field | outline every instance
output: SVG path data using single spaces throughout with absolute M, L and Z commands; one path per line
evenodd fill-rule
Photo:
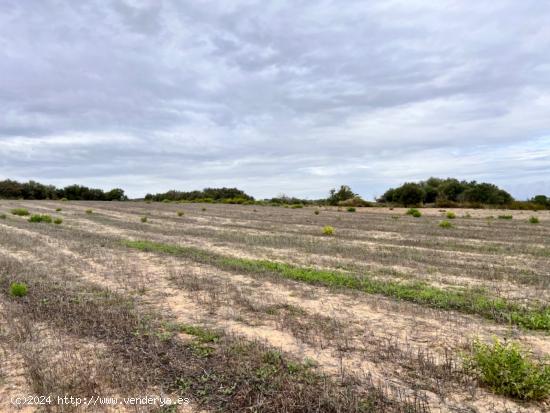
M 454 210 L 456 217 L 447 219 L 445 210 L 421 209 L 422 217 L 407 216 L 405 209 L 357 208 L 357 212 L 326 208 L 291 208 L 243 205 L 118 202 L 4 201 L 0 205 L 0 297 L 0 411 L 15 411 L 10 398 L 27 395 L 114 397 L 157 395 L 188 398 L 190 403 L 171 407 L 98 405 L 86 411 L 116 411 L 417 412 L 539 412 L 550 408 L 549 398 L 525 401 L 497 393 L 464 365 L 475 339 L 489 344 L 495 339 L 517 342 L 537 360 L 550 356 L 550 211 Z M 62 219 L 61 223 L 29 221 L 29 216 L 11 214 L 14 208 Z M 84 406 L 26 406 L 21 410 L 84 411 Z M 18 298 L 9 292 L 12 282 L 26 283 L 29 293 Z M 325 226 L 333 227 L 332 235 L 323 232 Z M 450 227 L 440 227 L 441 221 L 449 221 Z M 533 215 L 541 222 L 528 222 Z

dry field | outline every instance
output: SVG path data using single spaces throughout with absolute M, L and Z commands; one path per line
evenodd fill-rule
M 535 212 L 458 210 L 450 228 L 440 228 L 444 212 L 432 208 L 419 218 L 407 216 L 402 209 L 364 208 L 355 213 L 321 208 L 296 209 L 255 206 L 124 202 L 0 201 L 0 257 L 0 411 L 18 411 L 9 401 L 13 396 L 40 395 L 119 398 L 146 394 L 189 398 L 190 404 L 170 407 L 136 406 L 26 406 L 20 411 L 107 411 L 426 412 L 536 412 L 550 410 L 550 401 L 524 402 L 496 394 L 464 369 L 463 357 L 470 351 L 472 340 L 490 341 L 495 337 L 519 342 L 536 357 L 550 356 L 548 313 L 541 310 L 550 299 L 550 211 Z M 64 219 L 62 224 L 34 223 L 10 213 L 13 208 L 27 208 L 31 214 L 46 214 Z M 27 283 L 30 292 L 24 297 L 11 297 L 8 290 L 12 281 Z M 326 224 L 335 228 L 332 237 L 322 234 Z M 531 215 L 540 217 L 538 225 L 527 222 Z M 499 219 L 497 215 L 513 215 L 514 219 Z

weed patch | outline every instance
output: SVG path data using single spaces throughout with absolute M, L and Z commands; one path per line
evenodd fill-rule
M 11 210 L 11 212 L 13 215 L 22 216 L 26 216 L 30 215 L 29 211 L 27 209 L 23 208 L 15 208 Z
M 546 361 L 536 361 L 523 349 L 516 343 L 503 343 L 496 339 L 491 345 L 476 341 L 472 344 L 472 354 L 466 357 L 465 362 L 466 369 L 476 375 L 480 381 L 490 387 L 495 393 L 525 400 L 539 400 L 550 396 L 550 364 Z
M 444 220 L 439 223 L 439 227 L 444 228 L 453 228 L 453 224 L 452 226 L 451 222 Z
M 28 288 L 26 284 L 24 283 L 13 282 L 10 286 L 10 294 L 15 297 L 23 297 L 27 295 L 28 293 Z
M 47 223 L 52 223 L 52 219 L 50 215 L 46 215 L 34 214 L 28 220 L 29 222 L 38 223 L 42 223 L 40 222 Z
M 334 228 L 332 226 L 328 226 L 328 225 L 323 227 L 323 234 L 327 236 L 332 236 L 334 233 Z

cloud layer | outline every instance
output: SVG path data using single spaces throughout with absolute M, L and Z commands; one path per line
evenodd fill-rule
M 434 175 L 491 181 L 506 188 L 519 198 L 550 192 L 550 8 L 550 3 L 538 0 L 462 1 L 274 1 L 100 1 L 8 0 L 0 3 L 0 176 L 62 185 L 76 182 L 106 188 L 122 186 L 133 196 L 170 189 L 195 189 L 207 186 L 237 186 L 260 198 L 285 193 L 319 198 L 331 187 L 345 183 L 369 199 L 389 186 Z

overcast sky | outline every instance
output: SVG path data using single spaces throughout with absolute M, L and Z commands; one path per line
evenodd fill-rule
M 236 186 L 261 199 L 283 193 L 304 197 L 324 197 L 330 188 L 344 183 L 368 199 L 381 194 L 388 186 L 435 176 L 494 182 L 521 199 L 540 193 L 550 194 L 550 1 L 528 0 L 274 1 L 192 1 L 128 0 L 94 1 L 0 0 L 0 177 L 62 185 L 77 183 L 100 188 L 123 187 L 131 197 L 173 189 L 189 190 L 212 186 Z

